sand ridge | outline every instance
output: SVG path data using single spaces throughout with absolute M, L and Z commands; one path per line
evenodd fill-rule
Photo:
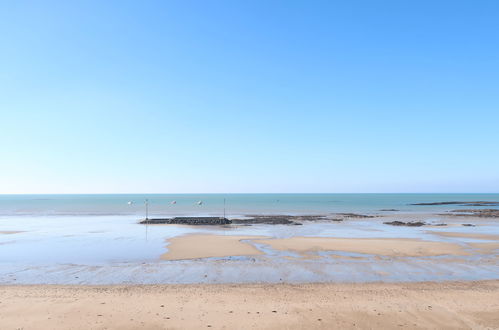
M 25 231 L 0 231 L 0 234 L 7 235 L 22 233 Z
M 180 260 L 204 258 L 215 257 L 244 256 L 251 256 L 265 254 L 249 243 L 241 241 L 246 240 L 268 238 L 265 236 L 246 236 L 224 235 L 200 234 L 191 234 L 189 235 L 179 236 L 166 240 L 170 243 L 167 247 L 168 251 L 160 257 L 164 260 Z
M 487 254 L 491 254 L 499 250 L 499 242 L 493 242 L 489 243 L 470 243 L 469 245 L 474 248 L 479 250 L 483 253 Z
M 471 233 L 451 232 L 429 231 L 426 232 L 428 233 L 445 237 L 467 238 L 471 238 L 485 240 L 495 240 L 499 241 L 499 235 L 482 234 L 478 233 Z
M 260 243 L 267 244 L 273 249 L 285 251 L 295 251 L 301 253 L 307 253 L 321 251 L 340 251 L 365 254 L 370 254 L 395 257 L 400 256 L 406 257 L 417 256 L 464 255 L 470 255 L 460 245 L 451 243 L 421 240 L 417 239 L 387 238 L 346 238 L 324 237 L 291 237 L 293 238 L 275 239 L 265 239 L 259 240 Z
M 278 239 L 261 236 L 247 236 L 200 234 L 191 234 L 168 239 L 168 251 L 160 257 L 164 260 L 179 260 L 218 257 L 241 256 L 253 256 L 265 254 L 250 243 L 255 242 L 265 244 L 276 250 L 298 252 L 304 256 L 311 257 L 313 252 L 328 251 L 339 251 L 393 257 L 416 257 L 450 255 L 460 256 L 469 255 L 460 244 L 404 238 L 348 238 L 326 237 L 295 237 Z M 246 239 L 250 242 L 241 242 Z

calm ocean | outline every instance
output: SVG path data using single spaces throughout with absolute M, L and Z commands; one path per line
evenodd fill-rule
M 319 214 L 341 212 L 360 212 L 367 213 L 376 212 L 383 209 L 394 209 L 407 212 L 425 212 L 443 211 L 455 209 L 457 205 L 420 206 L 409 205 L 413 203 L 457 201 L 499 201 L 499 194 L 107 194 L 97 195 L 0 195 L 0 216 L 23 215 L 43 216 L 49 215 L 142 215 L 146 212 L 144 202 L 147 198 L 149 202 L 149 214 L 153 216 L 184 215 L 223 215 L 225 198 L 226 215 L 235 216 L 250 214 Z

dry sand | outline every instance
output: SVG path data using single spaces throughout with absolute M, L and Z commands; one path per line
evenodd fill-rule
M 106 286 L 98 287 L 64 286 L 0 286 L 0 328 L 4 330 L 13 329 L 35 330 L 62 329 L 234 329 L 394 329 L 499 329 L 499 281 L 476 282 L 417 283 L 323 284 L 286 285 L 208 285 Z
M 427 241 L 415 239 L 404 239 L 388 238 L 384 239 L 378 238 L 374 239 L 368 238 L 350 238 L 292 237 L 294 238 L 276 239 L 269 239 L 259 240 L 259 243 L 263 243 L 268 245 L 277 250 L 289 250 L 301 253 L 306 253 L 320 251 L 341 251 L 366 254 L 372 254 L 386 256 L 427 256 L 450 255 L 469 255 L 460 245 L 451 243 L 441 242 Z
M 427 232 L 436 235 L 447 237 L 466 238 L 470 238 L 488 240 L 498 240 L 499 242 L 499 235 L 482 234 L 474 233 L 467 233 L 449 232 L 445 232 L 429 231 Z
M 176 237 L 169 239 L 168 252 L 162 255 L 160 259 L 169 260 L 173 260 L 192 259 L 212 257 L 245 256 L 260 255 L 264 252 L 257 250 L 253 245 L 240 241 L 242 240 L 266 238 L 262 236 L 234 236 L 194 234 Z

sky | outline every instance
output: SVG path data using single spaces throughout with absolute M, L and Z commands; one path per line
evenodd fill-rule
M 18 1 L 0 1 L 0 193 L 147 193 L 442 192 L 499 192 L 499 1 L 357 1 L 180 0 L 176 1 Z

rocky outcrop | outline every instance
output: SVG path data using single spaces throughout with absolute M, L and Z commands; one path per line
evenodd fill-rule
M 342 216 L 348 218 L 374 218 L 375 216 L 361 214 L 351 213 L 337 213 L 337 215 Z
M 499 209 L 459 209 L 457 210 L 452 210 L 450 214 L 456 216 L 467 216 L 482 217 L 495 218 L 499 218 Z
M 426 223 L 418 221 L 416 222 L 408 222 L 396 221 L 392 221 L 390 222 L 384 222 L 384 224 L 396 226 L 403 226 L 414 227 L 418 227 L 426 225 Z
M 230 220 L 226 218 L 218 217 L 185 217 L 163 218 L 154 218 L 140 221 L 140 224 L 173 224 L 196 225 L 225 225 L 229 224 L 246 225 L 260 224 L 283 225 L 301 225 L 303 221 L 329 221 L 340 222 L 349 218 L 373 218 L 373 216 L 351 213 L 337 213 L 335 218 L 330 215 L 247 215 L 246 218 L 234 219 Z
M 288 225 L 293 224 L 299 224 L 289 219 L 291 218 L 284 216 L 258 216 L 260 217 L 256 217 L 244 219 L 234 219 L 232 220 L 233 224 L 271 224 L 275 225 L 280 224 Z
M 439 205 L 449 205 L 470 206 L 499 206 L 499 202 L 493 201 L 450 201 L 448 202 L 439 202 L 423 203 L 419 203 L 409 204 L 412 205 L 424 206 Z
M 174 224 L 195 225 L 223 225 L 232 223 L 232 221 L 226 218 L 220 217 L 176 217 L 172 218 L 166 218 L 146 219 L 142 220 L 139 224 Z

